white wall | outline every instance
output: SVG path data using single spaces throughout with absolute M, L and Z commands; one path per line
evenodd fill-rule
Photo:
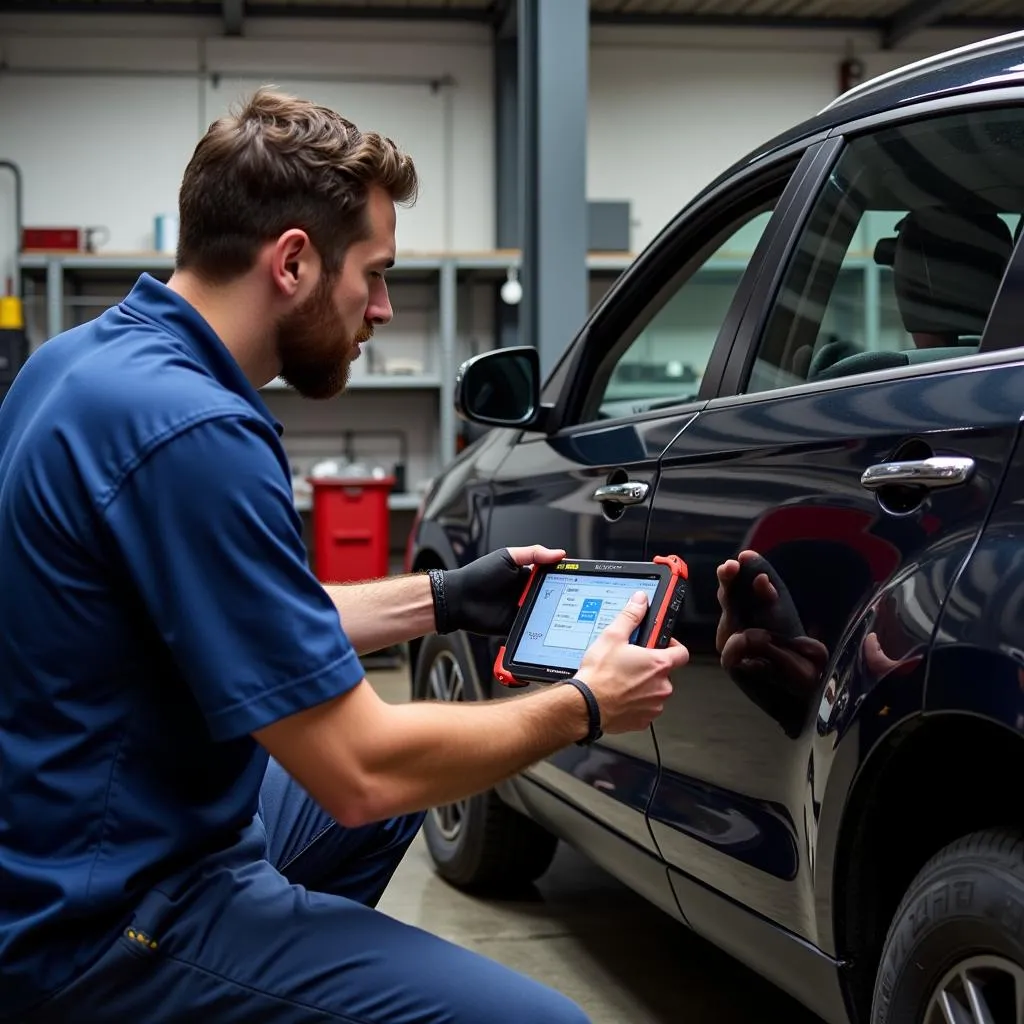
M 413 153 L 421 176 L 421 201 L 399 218 L 399 244 L 403 250 L 476 249 L 490 246 L 493 235 L 493 147 L 491 143 L 491 53 L 486 30 L 479 26 L 446 27 L 443 33 L 417 25 L 415 40 L 370 25 L 252 22 L 244 39 L 219 38 L 217 19 L 0 18 L 0 44 L 5 71 L 0 72 L 0 156 L 19 163 L 25 179 L 24 215 L 26 225 L 102 225 L 111 231 L 106 252 L 152 248 L 153 215 L 174 210 L 180 175 L 202 130 L 232 103 L 265 82 L 335 107 L 361 126 L 384 132 Z M 435 89 L 431 82 L 450 77 L 454 84 Z
M 422 200 L 399 218 L 399 245 L 404 251 L 479 250 L 494 246 L 494 171 L 492 61 L 489 30 L 482 26 L 248 20 L 244 39 L 224 39 L 218 19 L 6 16 L 0 17 L 0 122 L 0 157 L 16 160 L 25 175 L 25 222 L 30 225 L 103 225 L 111 231 L 108 252 L 150 248 L 153 215 L 174 209 L 180 173 L 201 131 L 235 99 L 264 81 L 333 105 L 362 126 L 387 133 L 412 152 L 422 174 Z M 735 159 L 824 105 L 836 94 L 837 67 L 851 46 L 872 74 L 972 38 L 951 32 L 922 32 L 898 53 L 881 53 L 873 35 L 817 31 L 650 29 L 601 26 L 592 30 L 587 190 L 589 199 L 628 199 L 634 210 L 633 249 L 641 249 L 693 194 Z M 455 83 L 435 90 L 428 82 L 447 77 Z M 0 237 L 0 253 L 7 257 L 9 228 Z M 0 179 L 0 199 L 7 199 L 6 175 Z
M 870 76 L 983 36 L 943 31 L 921 32 L 898 52 L 879 52 L 876 35 L 829 31 L 721 30 L 626 28 L 602 26 L 592 30 L 587 190 L 589 199 L 629 199 L 633 205 L 633 250 L 641 250 L 691 197 L 736 160 L 825 106 L 838 94 L 838 67 L 851 46 Z

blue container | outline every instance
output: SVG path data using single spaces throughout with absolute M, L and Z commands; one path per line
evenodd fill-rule
M 157 252 L 172 254 L 176 253 L 178 237 L 178 219 L 176 215 L 170 214 L 160 214 L 154 218 L 154 248 Z

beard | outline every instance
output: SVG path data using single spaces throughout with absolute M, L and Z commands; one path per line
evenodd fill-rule
M 304 397 L 319 399 L 331 398 L 344 390 L 348 383 L 352 361 L 358 354 L 358 345 L 372 338 L 373 326 L 365 322 L 354 335 L 348 332 L 332 301 L 332 280 L 326 275 L 322 275 L 315 291 L 303 304 L 282 318 L 277 325 L 276 346 L 281 365 L 280 377 Z

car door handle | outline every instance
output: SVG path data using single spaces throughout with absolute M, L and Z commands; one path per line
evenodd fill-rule
M 955 486 L 965 483 L 971 476 L 975 468 L 974 460 L 966 457 L 931 457 L 922 460 L 898 461 L 876 464 L 865 470 L 861 477 L 861 485 L 873 492 L 891 486 L 912 486 L 930 488 L 939 488 Z
M 591 496 L 593 500 L 601 502 L 612 502 L 625 505 L 634 505 L 644 501 L 649 491 L 649 484 L 642 482 L 627 482 L 604 485 L 596 489 Z

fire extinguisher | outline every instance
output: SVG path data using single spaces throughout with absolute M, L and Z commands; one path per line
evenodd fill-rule
M 865 67 L 862 61 L 856 57 L 850 56 L 843 60 L 839 66 L 839 94 L 841 95 L 858 85 L 864 80 Z

